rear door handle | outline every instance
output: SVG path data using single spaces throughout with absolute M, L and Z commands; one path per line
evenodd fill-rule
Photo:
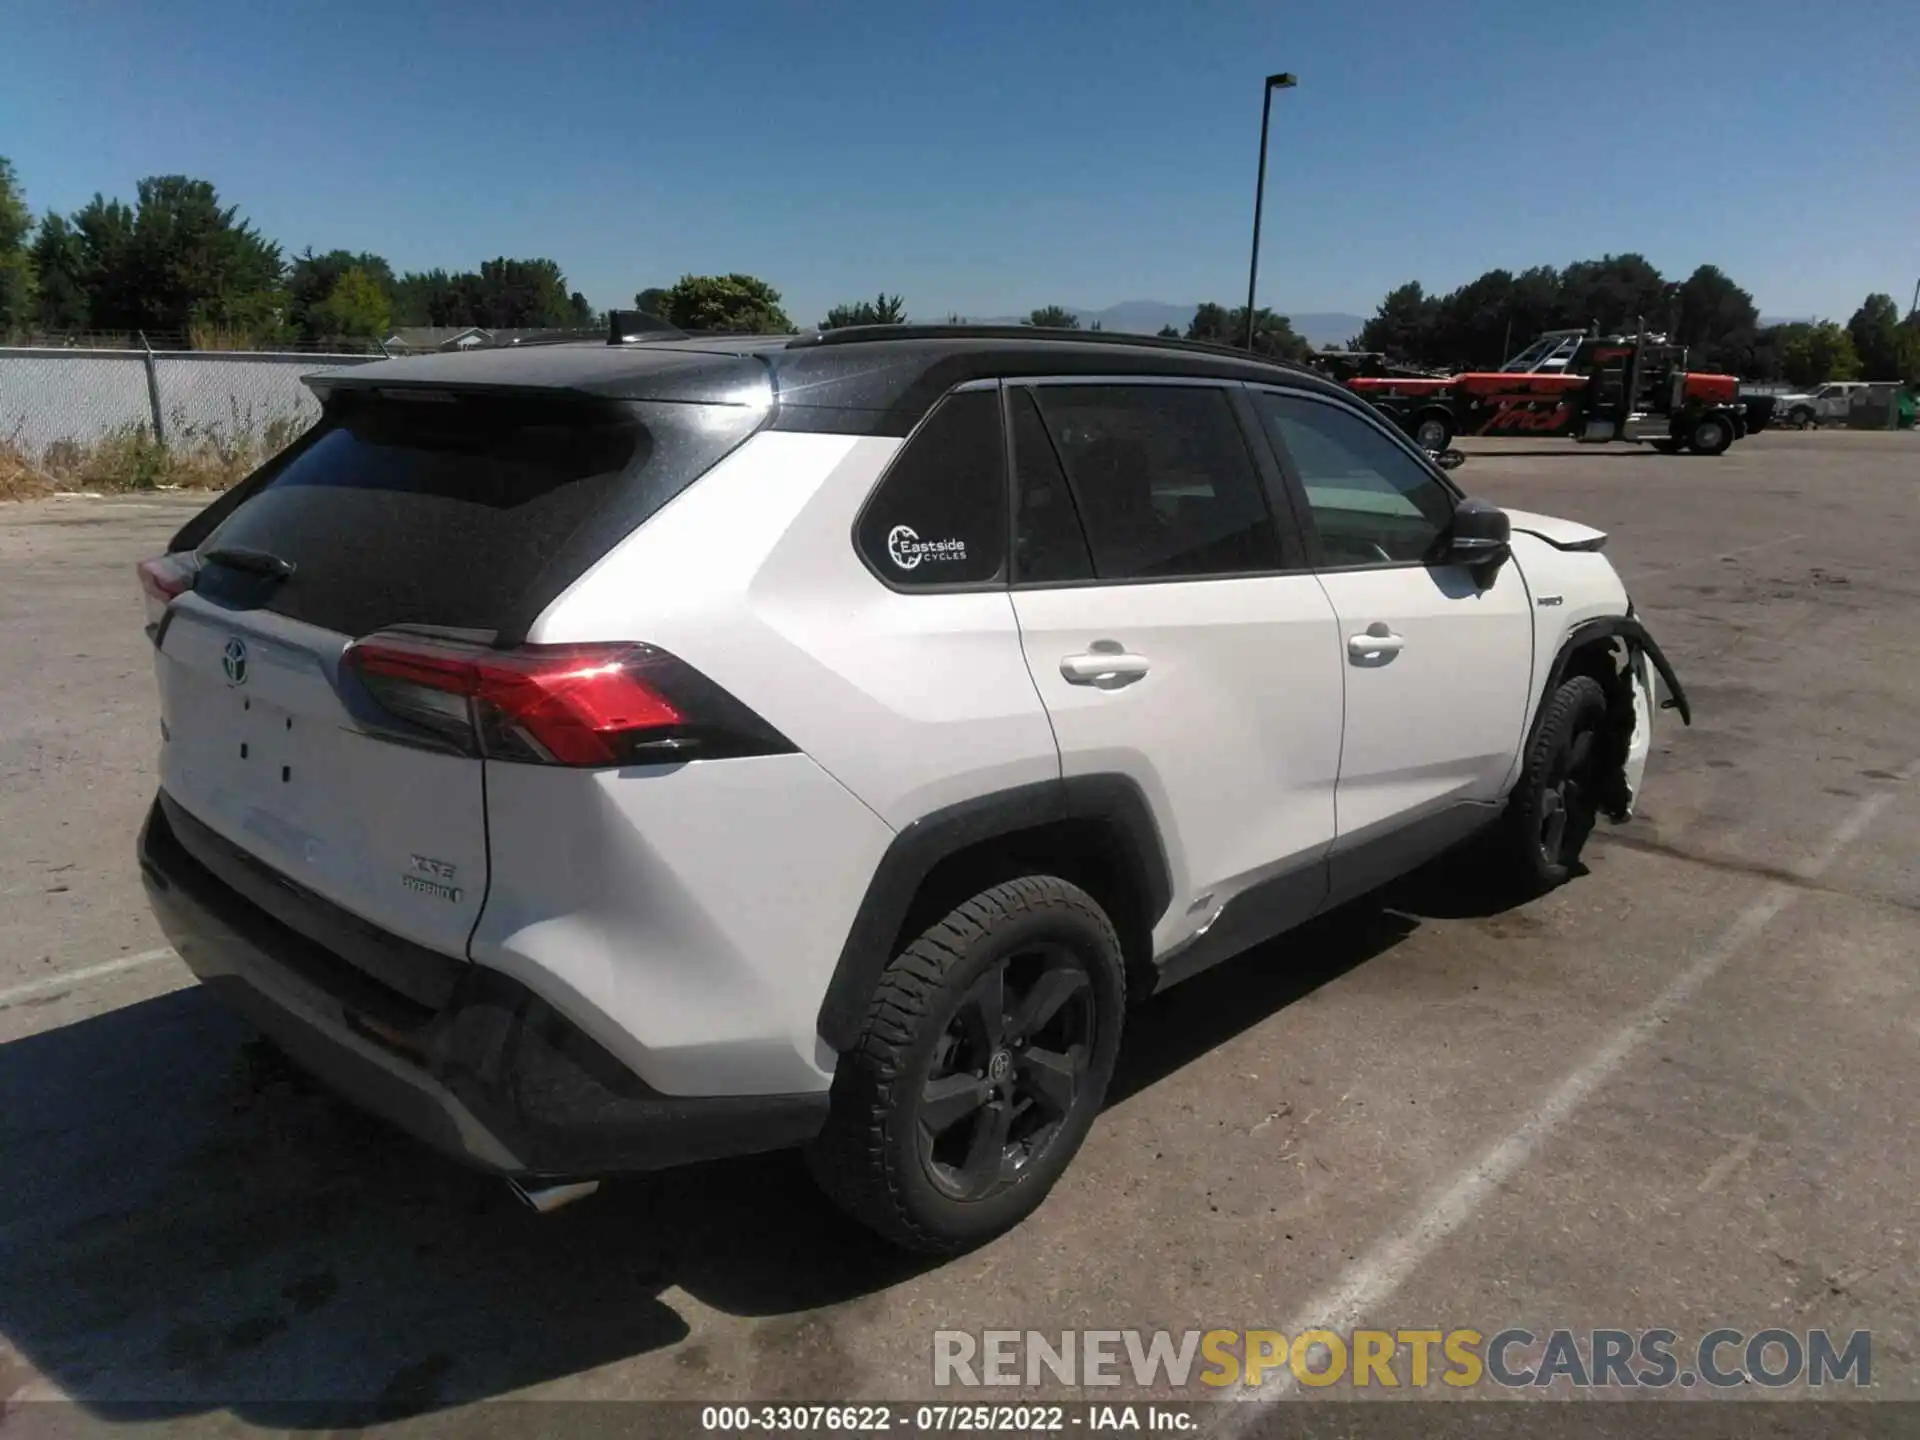
M 1357 663 L 1386 663 L 1399 653 L 1405 644 L 1404 637 L 1394 632 L 1384 622 L 1374 622 L 1364 633 L 1351 636 L 1348 642 L 1350 658 Z
M 1143 678 L 1151 667 L 1147 657 L 1127 652 L 1114 642 L 1097 642 L 1089 651 L 1064 657 L 1060 663 L 1061 673 L 1068 683 L 1106 689 L 1116 689 Z

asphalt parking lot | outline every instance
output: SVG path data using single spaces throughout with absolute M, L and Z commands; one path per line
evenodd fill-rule
M 1456 475 L 1475 494 L 1605 527 L 1615 565 L 1691 692 L 1695 727 L 1662 714 L 1641 815 L 1595 840 L 1586 876 L 1526 908 L 1491 911 L 1447 865 L 1195 980 L 1145 1009 L 1127 1038 L 1118 1093 L 1068 1177 L 1031 1223 L 973 1255 L 934 1266 L 885 1254 L 816 1198 L 796 1159 L 778 1155 L 627 1182 L 543 1219 L 490 1182 L 434 1160 L 283 1072 L 165 953 L 137 882 L 131 842 L 154 785 L 155 707 L 132 570 L 194 506 L 171 498 L 35 501 L 0 508 L 0 1366 L 0 1404 L 69 1397 L 91 1415 L 141 1414 L 160 1424 L 303 1426 L 306 1400 L 348 1403 L 360 1419 L 456 1416 L 486 1399 L 907 1399 L 932 1396 L 935 1329 L 1457 1327 L 1871 1330 L 1875 1395 L 1916 1399 L 1915 1335 L 1920 1316 L 1920 780 L 1920 435 L 1766 433 L 1713 460 L 1550 442 L 1486 442 Z

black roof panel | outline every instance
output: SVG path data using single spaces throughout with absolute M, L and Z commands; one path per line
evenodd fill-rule
M 1352 393 L 1306 370 L 1216 346 L 1142 336 L 1008 327 L 904 326 L 869 327 L 805 337 L 696 335 L 623 344 L 573 343 L 437 354 L 389 360 L 316 374 L 307 380 L 321 395 L 336 387 L 563 389 L 597 397 L 753 404 L 778 401 L 780 428 L 904 436 L 942 394 L 967 380 L 1029 376 L 1164 376 L 1279 382 L 1352 399 Z

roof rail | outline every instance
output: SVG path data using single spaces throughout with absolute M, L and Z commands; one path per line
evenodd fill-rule
M 789 342 L 787 349 L 891 340 L 912 341 L 951 339 L 1038 340 L 1190 351 L 1295 369 L 1303 368 L 1295 362 L 1251 352 L 1238 347 L 1182 338 L 1152 336 L 1128 332 L 1040 327 L 1015 324 L 882 324 L 850 326 L 799 336 Z
M 608 312 L 607 344 L 620 345 L 640 340 L 677 339 L 688 338 L 688 333 L 668 323 L 650 312 L 638 310 L 613 310 Z

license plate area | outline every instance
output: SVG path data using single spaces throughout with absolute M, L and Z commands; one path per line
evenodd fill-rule
M 259 698 L 230 692 L 223 698 L 230 709 L 229 723 L 219 728 L 229 737 L 231 772 L 235 790 L 263 803 L 290 803 L 310 778 L 300 753 L 307 738 L 303 732 L 312 722 Z

